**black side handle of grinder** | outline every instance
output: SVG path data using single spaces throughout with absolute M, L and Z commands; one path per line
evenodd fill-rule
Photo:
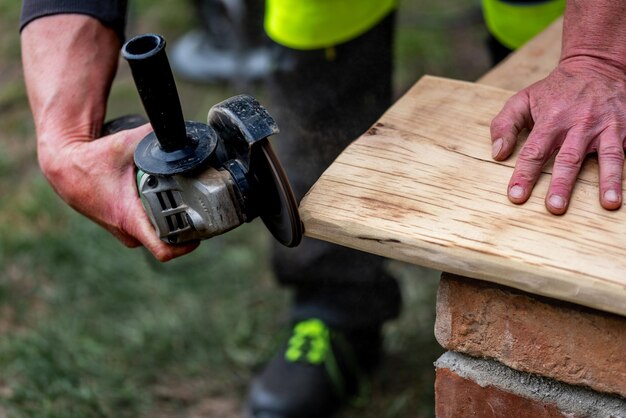
M 135 152 L 135 164 L 146 173 L 158 175 L 172 175 L 194 170 L 205 163 L 215 148 L 217 142 L 217 138 L 213 129 L 204 124 L 184 121 L 181 105 L 173 76 L 165 50 L 166 42 L 159 34 L 143 34 L 135 37 L 126 42 L 122 48 L 122 55 L 128 62 L 141 100 L 154 132 L 145 137 L 138 146 Z

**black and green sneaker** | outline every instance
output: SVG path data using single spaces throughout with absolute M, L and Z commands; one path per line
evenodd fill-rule
M 247 405 L 248 418 L 328 418 L 346 402 L 361 402 L 369 393 L 368 376 L 378 362 L 381 346 L 381 338 L 380 327 L 364 330 L 341 332 L 331 329 L 319 319 L 308 319 L 295 324 L 291 335 L 280 351 L 253 383 L 250 390 Z

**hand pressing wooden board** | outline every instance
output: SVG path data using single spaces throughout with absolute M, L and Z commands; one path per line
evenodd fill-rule
M 300 208 L 306 235 L 379 255 L 470 277 L 499 283 L 534 293 L 573 302 L 626 316 L 626 209 L 610 212 L 601 208 L 598 198 L 597 163 L 592 159 L 586 162 L 575 189 L 567 214 L 559 217 L 549 214 L 543 205 L 551 168 L 546 169 L 528 202 L 518 206 L 509 202 L 506 196 L 507 185 L 513 170 L 516 154 L 503 163 L 491 159 L 489 123 L 512 92 L 492 87 L 426 76 L 422 79 L 367 132 L 347 148 L 322 176 L 303 200 Z

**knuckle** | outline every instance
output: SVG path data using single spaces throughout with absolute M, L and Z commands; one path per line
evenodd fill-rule
M 129 248 L 136 248 L 141 246 L 141 243 L 135 239 L 130 239 L 125 245 Z
M 162 263 L 164 263 L 171 260 L 173 258 L 175 258 L 169 252 L 161 251 L 159 251 L 154 255 L 156 259 Z
M 598 117 L 597 113 L 590 109 L 586 109 L 585 111 L 579 113 L 573 122 L 578 126 L 582 126 L 585 130 L 590 130 L 594 128 L 598 123 Z
M 614 173 L 613 172 L 602 175 L 601 180 L 602 183 L 608 185 L 620 185 L 620 189 L 622 180 L 621 172 L 616 172 Z
M 105 229 L 106 229 L 127 248 L 135 248 L 140 245 L 137 241 L 121 229 L 113 226 L 109 220 L 101 220 L 102 223 Z
M 558 192 L 560 194 L 569 191 L 572 185 L 572 181 L 569 177 L 556 176 L 558 177 L 553 177 L 550 185 L 550 189 L 554 192 Z
M 128 248 L 136 248 L 141 245 L 134 240 L 121 239 L 122 243 Z
M 564 109 L 559 106 L 555 106 L 547 109 L 542 109 L 542 118 L 545 122 L 549 122 L 554 124 L 558 124 L 559 122 L 563 120 Z
M 584 157 L 578 150 L 567 148 L 562 148 L 557 155 L 555 161 L 558 165 L 566 167 L 579 167 L 582 163 Z
M 499 115 L 491 121 L 490 129 L 492 136 L 500 136 L 505 132 L 509 130 L 508 125 L 509 127 L 509 123 L 503 116 Z
M 539 163 L 545 161 L 546 155 L 546 151 L 544 147 L 538 144 L 534 143 L 526 143 L 522 148 L 520 152 L 520 158 L 527 161 L 532 162 Z
M 617 144 L 613 144 L 607 145 L 600 144 L 598 151 L 599 157 L 604 160 L 623 161 L 624 159 L 624 149 Z
M 531 170 L 527 170 L 523 169 L 518 169 L 512 177 L 511 184 L 515 184 L 526 185 L 534 183 L 536 177 Z
M 165 262 L 170 261 L 173 257 L 172 253 L 169 249 L 165 248 L 159 248 L 161 247 L 152 249 L 153 256 L 159 261 L 161 262 Z

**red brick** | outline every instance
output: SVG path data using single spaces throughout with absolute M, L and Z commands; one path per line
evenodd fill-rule
M 492 359 L 475 358 L 461 353 L 448 351 L 438 358 L 435 364 L 437 370 L 436 389 L 436 409 L 439 417 L 468 417 L 472 416 L 483 417 L 556 417 L 565 416 L 569 418 L 578 417 L 626 417 L 626 399 L 619 396 L 602 393 L 583 387 L 571 385 L 534 374 L 517 371 Z
M 586 386 L 598 391 L 616 394 L 626 397 L 626 318 L 562 302 L 540 297 L 489 283 L 444 274 L 440 283 L 437 300 L 436 338 L 444 348 L 478 357 L 492 358 L 516 370 L 538 374 L 571 384 Z
M 492 417 L 513 418 L 574 418 L 573 415 L 560 412 L 556 405 L 543 403 L 539 401 L 526 398 L 491 386 L 483 387 L 471 380 L 462 377 L 450 370 L 438 368 L 436 372 L 435 390 L 436 414 L 437 418 L 458 418 L 473 417 L 488 418 Z

